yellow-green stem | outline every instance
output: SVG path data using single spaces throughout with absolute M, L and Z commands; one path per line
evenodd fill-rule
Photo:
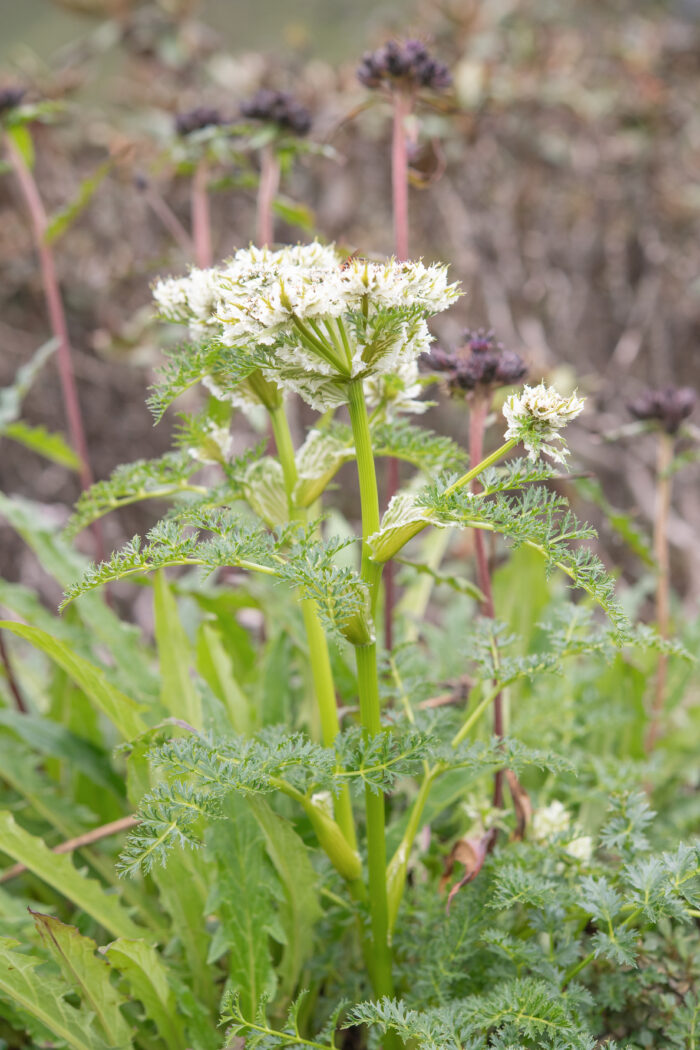
M 340 728 L 332 670 L 327 641 L 313 599 L 303 599 L 300 604 L 306 632 L 312 676 L 321 723 L 322 741 L 326 747 L 333 747 Z M 284 407 L 280 405 L 269 413 L 278 453 L 283 472 L 290 519 L 304 520 L 307 513 L 295 507 L 293 495 L 297 479 L 297 474 L 294 448 Z M 344 785 L 338 797 L 334 799 L 334 812 L 336 820 L 353 850 L 357 850 L 357 841 L 349 789 Z
M 385 802 L 383 794 L 367 787 L 365 793 L 370 911 L 375 962 L 373 976 L 374 990 L 377 997 L 393 995 L 392 959 L 389 938 L 385 826 Z M 369 590 L 371 611 L 374 615 L 382 567 L 371 561 L 367 538 L 379 528 L 379 504 L 374 460 L 365 399 L 361 380 L 354 380 L 348 385 L 350 418 L 355 444 L 361 503 L 363 545 L 361 575 Z M 376 643 L 356 647 L 356 655 L 361 723 L 367 735 L 374 736 L 381 732 Z M 396 1045 L 396 1041 L 386 1039 L 385 1046 Z

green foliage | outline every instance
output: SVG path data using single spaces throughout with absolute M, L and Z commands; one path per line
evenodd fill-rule
M 49 219 L 44 235 L 44 239 L 48 245 L 58 240 L 73 224 L 89 204 L 103 180 L 112 168 L 113 161 L 109 160 L 99 166 L 94 173 L 86 177 L 81 183 L 77 192 L 72 200 Z
M 603 608 L 613 623 L 618 640 L 622 641 L 629 636 L 628 620 L 615 595 L 614 581 L 592 549 L 578 544 L 595 536 L 594 530 L 580 523 L 569 508 L 565 498 L 542 487 L 527 487 L 518 495 L 506 495 L 506 490 L 540 479 L 541 472 L 526 472 L 517 464 L 507 469 L 505 477 L 485 475 L 483 492 L 477 495 L 461 490 L 451 493 L 439 486 L 426 490 L 419 498 L 419 505 L 430 511 L 435 521 L 444 525 L 454 524 L 464 528 L 478 528 L 501 533 L 515 550 L 525 544 L 539 551 L 544 557 L 548 571 L 559 569 L 569 577 L 572 586 L 584 591 Z

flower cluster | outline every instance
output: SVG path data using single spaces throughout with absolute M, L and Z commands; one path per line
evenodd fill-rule
M 289 93 L 267 89 L 260 89 L 252 98 L 243 103 L 240 108 L 241 115 L 246 118 L 271 123 L 298 136 L 304 136 L 309 132 L 312 122 L 311 113 Z
M 503 345 L 495 340 L 494 332 L 481 329 L 475 332 L 467 330 L 463 345 L 451 352 L 438 347 L 433 349 L 423 360 L 425 366 L 445 379 L 449 395 L 458 396 L 479 391 L 487 393 L 493 388 L 512 385 L 521 381 L 527 373 L 527 365 L 516 352 L 504 349 Z
M 218 126 L 226 122 L 217 108 L 200 106 L 190 110 L 177 113 L 175 117 L 175 128 L 178 135 L 185 136 L 208 127 Z
M 503 413 L 508 425 L 505 436 L 507 440 L 514 439 L 522 443 L 527 450 L 530 460 L 543 453 L 560 462 L 565 463 L 566 445 L 559 432 L 564 426 L 579 415 L 583 409 L 585 402 L 574 393 L 566 399 L 553 388 L 541 383 L 535 387 L 525 386 L 521 393 L 509 396 L 504 404 Z M 559 442 L 559 447 L 552 445 L 553 440 Z
M 565 852 L 575 859 L 584 862 L 591 860 L 593 849 L 593 839 L 588 835 L 575 834 L 576 829 L 572 826 L 571 815 L 561 801 L 554 800 L 547 806 L 534 812 L 532 823 L 532 833 L 535 840 L 544 843 L 548 843 L 554 840 L 564 840 L 564 846 Z
M 365 54 L 357 71 L 357 77 L 366 87 L 374 89 L 384 86 L 402 86 L 415 89 L 425 88 L 436 91 L 444 89 L 451 85 L 452 79 L 446 66 L 432 57 L 422 41 L 413 39 L 404 42 L 390 41 L 379 49 Z
M 691 414 L 697 401 L 697 395 L 694 389 L 687 387 L 674 387 L 670 386 L 660 390 L 648 389 L 636 399 L 628 404 L 628 409 L 635 418 L 639 420 L 660 422 L 668 434 L 675 434 L 684 420 Z
M 192 270 L 186 278 L 159 281 L 153 294 L 164 318 L 189 325 L 195 338 L 212 337 L 224 346 L 255 353 L 263 377 L 297 393 L 319 411 L 347 401 L 347 384 L 352 378 L 372 379 L 371 398 L 398 407 L 415 407 L 419 387 L 417 361 L 428 349 L 431 341 L 425 318 L 447 308 L 458 295 L 457 285 L 448 284 L 446 267 L 412 262 L 351 260 L 342 265 L 334 248 L 316 244 L 276 251 L 243 249 L 219 269 Z

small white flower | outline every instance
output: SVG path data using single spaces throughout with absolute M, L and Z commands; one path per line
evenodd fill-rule
M 558 431 L 581 413 L 585 402 L 574 393 L 566 399 L 553 388 L 541 383 L 535 387 L 525 386 L 521 392 L 510 395 L 504 404 L 503 413 L 509 426 L 504 437 L 521 441 L 528 452 L 529 458 L 534 459 L 542 452 L 557 461 L 565 463 L 566 445 Z M 559 447 L 552 445 L 552 441 L 560 442 Z
M 532 821 L 532 832 L 535 839 L 541 842 L 546 842 L 570 829 L 571 817 L 568 811 L 561 801 L 553 800 L 549 805 L 535 812 Z
M 593 851 L 593 841 L 591 836 L 582 835 L 572 839 L 565 847 L 565 852 L 575 859 L 585 862 L 591 859 Z

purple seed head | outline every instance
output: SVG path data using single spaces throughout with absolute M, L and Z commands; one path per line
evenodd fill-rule
M 423 357 L 423 364 L 430 370 L 442 374 L 446 380 L 450 396 L 457 396 L 479 391 L 490 392 L 497 387 L 514 385 L 522 381 L 528 372 L 525 362 L 515 351 L 505 349 L 496 339 L 493 332 L 480 329 L 476 331 L 466 331 L 463 345 L 451 351 L 437 347 Z
M 178 135 L 186 136 L 196 131 L 209 127 L 221 125 L 224 121 L 218 109 L 205 106 L 199 106 L 187 111 L 177 113 L 175 117 L 175 128 Z
M 0 89 L 0 115 L 1 115 L 18 106 L 26 93 L 26 89 L 16 86 L 11 85 Z
M 364 54 L 357 70 L 357 76 L 361 83 L 372 90 L 386 85 L 392 87 L 401 84 L 418 89 L 422 88 L 437 91 L 448 88 L 453 81 L 446 66 L 431 56 L 425 45 L 419 40 L 412 39 L 401 43 L 391 40 L 377 50 Z
M 305 136 L 309 131 L 312 124 L 311 112 L 290 94 L 286 92 L 272 90 L 263 88 L 241 105 L 240 110 L 243 117 L 276 124 L 282 129 L 289 131 L 298 136 Z
M 650 388 L 628 404 L 629 411 L 636 419 L 646 421 L 654 421 L 660 423 L 668 434 L 676 434 L 681 424 L 692 412 L 697 401 L 697 394 L 693 388 L 669 386 L 660 390 Z

